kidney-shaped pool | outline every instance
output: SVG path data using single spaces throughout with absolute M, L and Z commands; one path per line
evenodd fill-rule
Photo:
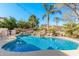
M 45 50 L 76 50 L 78 48 L 79 44 L 68 40 L 64 40 L 59 38 L 51 38 L 47 37 L 49 38 L 45 37 L 39 37 L 24 35 L 20 35 L 16 37 L 16 39 L 10 42 L 9 42 L 6 44 L 2 46 L 2 49 L 9 51 L 20 52 L 25 52 L 32 51 Z

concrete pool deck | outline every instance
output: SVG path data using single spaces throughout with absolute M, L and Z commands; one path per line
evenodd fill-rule
M 4 39 L 0 40 L 0 52 L 0 56 L 79 56 L 79 50 L 78 49 L 76 50 L 44 50 L 38 51 L 24 52 L 14 52 L 8 51 L 1 49 L 2 46 L 6 43 L 10 41 L 14 40 L 15 36 L 10 36 L 6 39 Z M 79 43 L 79 41 L 75 39 L 74 40 L 70 38 L 64 37 L 55 37 L 58 38 L 62 38 L 73 41 Z

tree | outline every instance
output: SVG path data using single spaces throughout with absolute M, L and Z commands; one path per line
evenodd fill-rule
M 17 27 L 16 20 L 14 17 L 8 17 L 10 18 L 5 18 L 1 21 L 0 22 L 1 26 L 0 24 L 0 27 L 7 28 L 10 30 L 12 30 Z
M 29 18 L 28 22 L 31 28 L 35 28 L 39 27 L 39 20 L 38 19 L 35 15 L 31 15 Z
M 68 3 L 64 4 L 64 5 L 70 8 L 73 12 L 73 13 L 77 18 L 79 21 L 79 4 L 75 3 L 71 3 L 69 4 Z
M 23 20 L 19 20 L 17 23 L 17 27 L 20 28 L 22 28 L 23 29 L 27 27 L 27 23 Z
M 46 4 L 43 4 L 43 6 L 46 11 L 46 12 L 43 16 L 43 20 L 46 16 L 47 20 L 46 18 L 47 22 L 47 31 L 49 28 L 49 24 L 50 18 L 50 14 L 54 14 L 58 12 L 61 13 L 60 10 L 57 9 L 54 5 L 55 4 L 50 5 Z
M 0 22 L 0 27 L 3 28 L 8 28 L 11 36 L 11 30 L 12 30 L 17 27 L 16 20 L 15 18 L 10 16 L 9 18 L 5 18 L 1 21 Z
M 56 7 L 59 7 L 61 10 L 63 7 L 68 8 L 73 12 L 70 14 L 75 16 L 78 21 L 79 19 L 79 4 L 77 3 L 64 3 L 60 4 L 56 4 Z M 69 14 L 69 16 L 70 16 L 70 15 Z
M 71 21 L 72 22 L 68 22 L 68 23 L 63 25 L 63 29 L 66 35 L 70 36 L 74 34 L 73 32 L 76 30 L 76 26 L 77 24 L 75 22 Z
M 57 27 L 60 20 L 60 18 L 59 17 L 55 17 L 54 20 L 56 24 Z

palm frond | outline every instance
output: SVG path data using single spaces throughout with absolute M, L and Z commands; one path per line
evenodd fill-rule
M 51 12 L 52 14 L 57 13 L 61 14 L 62 12 L 59 10 L 52 10 L 48 13 L 50 14 Z
M 48 10 L 49 12 L 48 7 L 46 3 L 43 3 L 43 6 L 47 12 Z
M 43 20 L 46 16 L 46 15 L 45 13 L 42 18 Z
M 50 10 L 54 9 L 54 5 L 50 5 L 49 11 Z

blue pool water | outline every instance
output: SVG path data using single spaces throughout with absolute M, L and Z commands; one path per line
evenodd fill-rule
M 79 45 L 77 43 L 66 40 L 65 40 L 58 38 L 51 38 L 47 37 L 49 38 L 43 37 L 38 37 L 27 35 L 19 35 L 21 36 L 17 36 L 16 39 L 8 43 L 3 46 L 2 45 L 2 49 L 9 51 L 20 52 L 31 51 L 44 50 L 73 50 L 77 49 Z

